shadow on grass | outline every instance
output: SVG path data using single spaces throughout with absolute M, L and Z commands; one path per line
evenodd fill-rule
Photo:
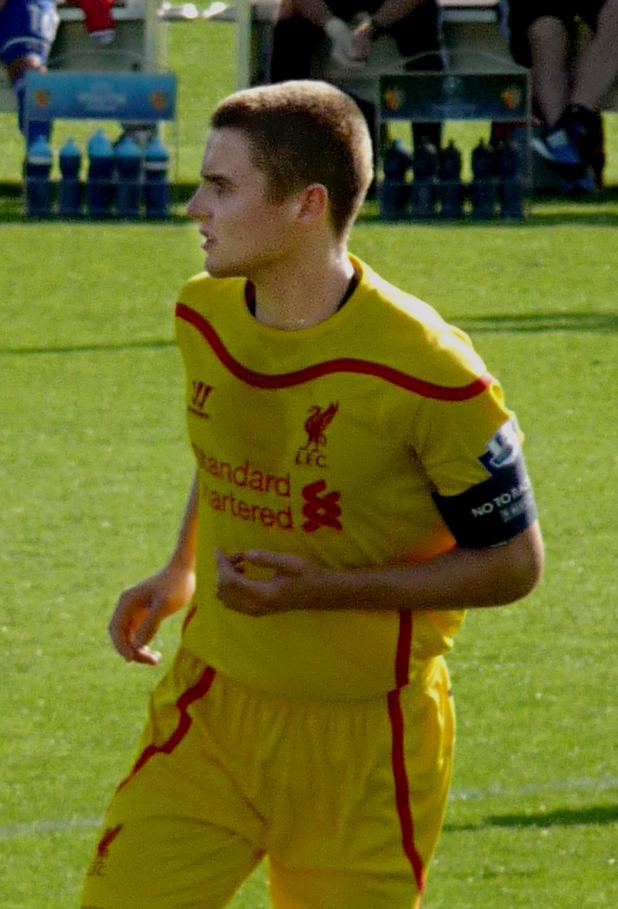
M 572 809 L 563 808 L 548 812 L 542 811 L 534 813 L 522 813 L 502 815 L 492 815 L 482 818 L 477 823 L 459 824 L 444 824 L 444 831 L 457 832 L 473 831 L 488 827 L 521 829 L 532 828 L 566 827 L 579 826 L 604 826 L 618 823 L 618 804 L 608 806 L 592 806 L 584 808 Z
M 549 331 L 598 332 L 614 332 L 618 330 L 618 314 L 586 312 L 554 313 L 549 312 L 525 314 L 513 316 L 500 314 L 480 317 L 453 317 L 448 320 L 469 333 L 509 332 L 545 332 Z
M 0 348 L 0 355 L 27 356 L 41 354 L 62 354 L 104 352 L 115 352 L 136 349 L 148 349 L 167 348 L 176 346 L 176 340 L 153 339 L 155 340 L 140 340 L 115 343 L 105 343 L 42 347 Z

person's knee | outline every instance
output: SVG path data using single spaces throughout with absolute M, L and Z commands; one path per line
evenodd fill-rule
M 618 0 L 606 0 L 598 14 L 596 31 L 598 35 L 603 34 L 614 38 L 618 43 Z
M 559 47 L 566 44 L 568 40 L 568 31 L 563 21 L 557 17 L 549 16 L 541 16 L 532 22 L 528 28 L 527 35 L 532 52 L 537 49 L 541 52 L 551 46 Z

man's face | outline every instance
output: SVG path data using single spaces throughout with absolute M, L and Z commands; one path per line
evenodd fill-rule
M 209 135 L 201 169 L 202 183 L 188 204 L 188 214 L 198 222 L 200 234 L 205 238 L 202 247 L 206 253 L 205 267 L 213 277 L 241 276 L 255 278 L 263 270 L 278 262 L 292 246 L 296 201 L 292 198 L 280 203 L 271 202 L 266 196 L 266 176 L 252 161 L 248 139 L 241 131 L 229 128 L 212 129 Z

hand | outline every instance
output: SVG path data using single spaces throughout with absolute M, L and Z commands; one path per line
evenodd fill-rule
M 331 41 L 331 56 L 334 61 L 341 66 L 349 68 L 359 65 L 358 61 L 353 61 L 353 50 L 352 33 L 346 23 L 342 20 L 336 17 L 332 17 L 327 23 L 324 30 Z
M 374 29 L 371 18 L 367 17 L 356 27 L 352 33 L 352 48 L 351 55 L 354 60 L 366 61 L 369 57 L 371 52 Z
M 218 571 L 216 594 L 226 607 L 247 615 L 256 617 L 298 609 L 323 608 L 327 605 L 328 593 L 334 577 L 334 572 L 321 568 L 311 561 L 295 555 L 273 553 L 260 550 L 252 550 L 227 556 L 217 549 L 215 555 Z M 272 576 L 265 580 L 248 579 L 243 571 L 246 563 L 273 570 Z
M 194 573 L 172 561 L 160 572 L 144 580 L 124 591 L 120 597 L 109 626 L 109 632 L 116 649 L 126 661 L 157 665 L 162 655 L 146 646 L 155 634 L 162 620 L 183 607 L 192 597 L 195 587 L 195 577 Z

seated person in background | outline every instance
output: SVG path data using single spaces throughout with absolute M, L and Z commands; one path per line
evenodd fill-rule
M 549 162 L 561 168 L 566 177 L 585 179 L 591 167 L 599 184 L 603 163 L 602 125 L 599 106 L 603 97 L 612 84 L 618 71 L 618 0 L 543 0 L 534 3 L 529 0 L 510 0 L 509 23 L 512 54 L 516 61 L 531 68 L 536 109 L 546 127 L 544 135 L 534 140 L 534 149 Z M 591 38 L 576 56 L 574 66 L 570 66 L 569 48 L 581 22 L 591 30 Z
M 45 72 L 52 45 L 55 38 L 59 20 L 54 0 L 0 0 L 0 59 L 7 69 L 12 87 L 17 99 L 19 127 L 25 138 L 27 147 L 39 137 L 50 139 L 51 121 L 25 121 L 25 78 L 28 70 Z M 114 35 L 114 25 L 110 10 L 112 0 L 77 0 L 74 4 L 80 7 L 85 15 L 85 26 L 91 37 L 102 43 L 108 43 Z
M 50 121 L 25 121 L 25 77 L 28 70 L 45 71 L 48 58 L 56 33 L 59 20 L 53 0 L 31 0 L 27 3 L 23 0 L 0 0 L 0 58 L 6 67 L 12 87 L 17 99 L 19 128 L 24 135 L 27 147 L 40 137 L 49 139 L 51 125 Z
M 443 66 L 441 51 L 440 15 L 436 0 L 330 0 L 283 0 L 275 27 L 271 63 L 271 82 L 310 78 L 312 71 L 312 64 L 326 36 L 331 42 L 331 58 L 337 66 L 351 70 L 360 69 L 369 57 L 374 39 L 381 34 L 390 34 L 394 39 L 401 57 L 407 58 L 406 70 L 441 70 Z M 418 124 L 413 125 L 414 146 L 425 140 L 440 147 L 440 123 Z M 370 125 L 374 122 L 373 106 L 355 98 Z

